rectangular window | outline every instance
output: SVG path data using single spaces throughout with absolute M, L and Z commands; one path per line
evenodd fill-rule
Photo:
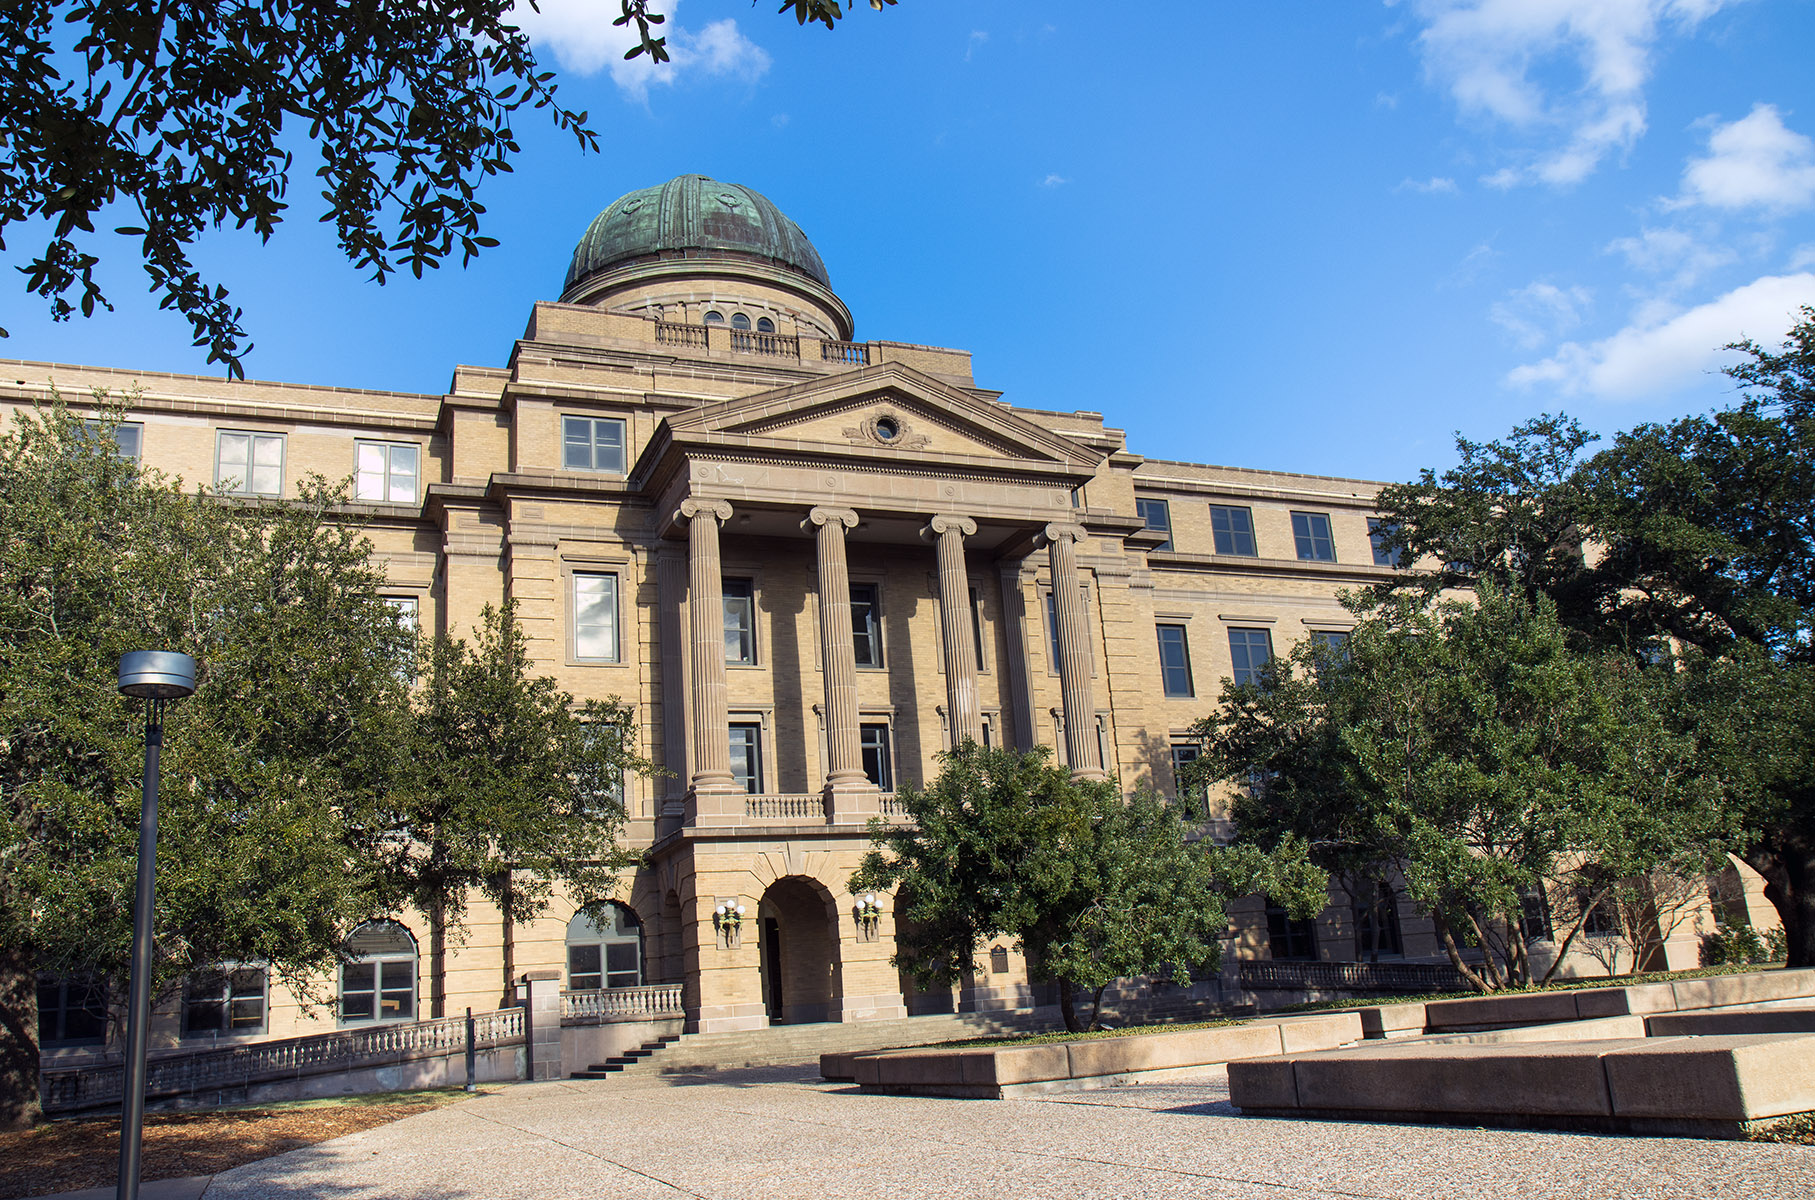
M 594 418 L 565 415 L 562 419 L 563 439 L 563 468 L 567 470 L 619 474 L 625 474 L 625 420 L 618 418 Z
M 1257 555 L 1251 509 L 1244 507 L 1212 506 L 1210 510 L 1215 554 L 1253 557 Z
M 1552 940 L 1552 925 L 1548 900 L 1542 888 L 1533 887 L 1522 890 L 1519 894 L 1521 909 L 1521 930 L 1527 942 Z
M 985 657 L 981 601 L 977 587 L 970 587 L 969 592 L 971 627 L 976 659 L 976 670 L 981 671 L 987 670 L 987 662 Z
M 1313 961 L 1318 959 L 1315 922 L 1311 920 L 1299 920 L 1291 918 L 1287 910 L 1269 897 L 1266 906 L 1271 959 Z
M 356 446 L 355 498 L 359 500 L 414 504 L 417 499 L 420 449 L 415 444 L 368 441 L 358 441 Z
M 1403 955 L 1403 945 L 1397 912 L 1397 901 L 1393 890 L 1385 884 L 1376 883 L 1371 889 L 1364 889 L 1353 910 L 1357 957 L 1371 962 L 1382 956 L 1396 957 Z
M 38 1025 L 39 1045 L 45 1047 L 102 1043 L 105 1038 L 107 1023 L 106 993 L 100 984 L 79 977 L 42 974 L 37 977 Z
M 1590 907 L 1591 893 L 1587 888 L 1577 889 L 1576 896 L 1578 911 L 1586 914 L 1581 929 L 1583 935 L 1594 938 L 1608 938 L 1618 936 L 1620 932 L 1618 916 L 1612 895 L 1604 896 Z
M 736 722 L 729 725 L 730 749 L 730 771 L 747 794 L 758 794 L 762 793 L 763 779 L 761 755 L 761 723 Z
M 1229 634 L 1234 684 L 1263 683 L 1265 667 L 1272 657 L 1270 631 L 1265 629 L 1231 628 Z
M 419 598 L 412 596 L 385 596 L 385 602 L 392 608 L 399 626 L 407 632 L 413 635 L 419 631 Z
M 123 459 L 136 462 L 142 458 L 143 424 L 120 422 L 113 426 L 112 437 L 118 456 Z M 103 436 L 103 423 L 95 418 L 83 421 L 86 432 L 98 439 Z
M 228 494 L 277 497 L 282 494 L 285 451 L 285 435 L 239 432 L 221 432 L 218 436 L 216 486 Z
M 210 971 L 189 977 L 185 991 L 183 1036 L 262 1034 L 266 1032 L 266 971 L 260 967 L 240 967 Z
M 599 943 L 570 945 L 568 949 L 569 989 L 575 991 L 599 990 L 603 985 L 601 947 Z
M 415 982 L 415 962 L 403 959 L 384 959 L 347 963 L 342 965 L 341 1018 L 345 1022 L 371 1020 L 410 1020 L 414 1014 Z
M 856 666 L 864 667 L 883 667 L 883 658 L 880 631 L 879 591 L 877 584 L 851 584 L 850 591 L 851 614 Z
M 1308 561 L 1335 562 L 1336 558 L 1328 514 L 1293 512 L 1291 516 L 1298 560 Z
M 1194 692 L 1185 625 L 1179 624 L 1158 624 L 1157 630 L 1163 693 L 1167 698 L 1193 698 Z
M 1395 526 L 1379 518 L 1368 518 L 1367 522 L 1374 565 L 1397 567 L 1401 566 L 1401 552 L 1398 548 L 1385 545 L 1387 538 L 1396 532 Z
M 1315 630 L 1310 634 L 1321 656 L 1337 662 L 1346 661 L 1348 656 L 1347 644 L 1350 636 L 1347 631 Z
M 730 665 L 754 665 L 756 660 L 755 614 L 753 580 L 748 579 L 724 579 L 723 586 L 725 661 Z
M 1194 814 L 1202 814 L 1208 797 L 1208 790 L 1205 784 L 1188 785 L 1184 779 L 1185 768 L 1200 757 L 1200 746 L 1192 743 L 1173 743 L 1170 747 L 1170 757 L 1175 783 L 1175 800 L 1183 805 L 1187 805 Z
M 619 662 L 617 576 L 612 574 L 576 573 L 572 576 L 573 604 L 574 654 L 577 660 L 605 662 Z
M 863 769 L 868 779 L 884 792 L 892 792 L 894 788 L 891 751 L 890 726 L 886 723 L 865 723 L 860 726 L 860 741 Z
M 1052 592 L 1048 591 L 1045 595 L 1045 608 L 1051 669 L 1055 672 L 1059 669 L 1060 660 L 1059 639 L 1055 600 Z
M 1154 549 L 1161 551 L 1170 551 L 1173 547 L 1171 537 L 1172 529 L 1170 519 L 1168 502 L 1164 499 L 1136 497 L 1137 513 L 1144 521 L 1148 529 L 1164 533 L 1166 539 Z

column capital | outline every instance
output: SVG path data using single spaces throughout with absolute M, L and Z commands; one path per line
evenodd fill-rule
M 704 515 L 716 518 L 721 523 L 731 517 L 733 509 L 729 501 L 721 499 L 691 497 L 682 501 L 674 519 L 678 521 L 690 521 L 697 516 Z
M 847 530 L 854 529 L 860 520 L 855 510 L 847 508 L 824 507 L 812 507 L 802 528 L 807 526 L 822 527 L 834 522 L 841 525 Z
M 978 527 L 975 520 L 966 516 L 945 514 L 932 517 L 922 532 L 922 536 L 928 538 L 952 532 L 968 537 L 976 534 Z
M 1079 542 L 1084 541 L 1087 535 L 1082 525 L 1068 522 L 1056 522 L 1046 525 L 1036 536 L 1036 543 L 1043 547 L 1062 541 Z

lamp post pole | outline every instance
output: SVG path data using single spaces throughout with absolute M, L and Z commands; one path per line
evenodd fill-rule
M 168 701 L 191 695 L 195 685 L 195 660 L 190 656 L 173 652 L 141 651 L 124 654 L 119 661 L 118 688 L 124 696 L 145 701 L 145 755 L 139 835 L 124 1086 L 117 1200 L 138 1200 L 152 968 L 159 768 L 164 708 Z

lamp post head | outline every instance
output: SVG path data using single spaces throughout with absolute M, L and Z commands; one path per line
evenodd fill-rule
M 187 697 L 195 691 L 195 659 L 187 654 L 165 651 L 135 651 L 121 655 L 118 667 L 118 689 L 121 694 L 136 699 L 169 700 Z

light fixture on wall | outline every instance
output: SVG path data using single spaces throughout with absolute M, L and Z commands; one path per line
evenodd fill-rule
M 882 909 L 877 897 L 869 892 L 857 899 L 853 907 L 853 913 L 860 936 L 867 941 L 873 941 L 877 938 Z
M 719 936 L 722 946 L 727 949 L 737 946 L 741 941 L 741 927 L 745 910 L 744 906 L 734 901 L 723 901 L 715 908 L 713 916 L 714 927 Z

